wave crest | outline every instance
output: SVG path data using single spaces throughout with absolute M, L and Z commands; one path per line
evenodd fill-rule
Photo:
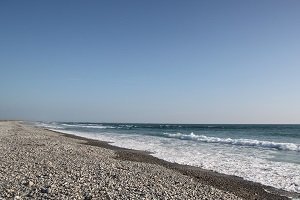
M 172 138 L 176 138 L 184 140 L 192 140 L 209 143 L 213 143 L 226 144 L 242 146 L 255 147 L 271 148 L 279 150 L 294 151 L 300 152 L 300 144 L 290 143 L 279 143 L 268 141 L 264 141 L 249 139 L 238 139 L 226 138 L 210 137 L 203 135 L 196 135 L 192 132 L 191 134 L 187 134 L 177 133 L 176 134 L 170 133 L 162 133 L 167 137 Z

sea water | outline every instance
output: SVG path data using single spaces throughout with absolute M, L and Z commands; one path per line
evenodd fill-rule
M 238 176 L 251 181 L 257 182 L 277 188 L 300 193 L 300 125 L 230 125 L 178 124 L 133 124 L 99 123 L 49 122 L 37 122 L 36 125 L 53 130 L 99 140 L 111 142 L 116 146 L 152 152 L 154 156 L 172 162 L 191 165 L 226 174 Z

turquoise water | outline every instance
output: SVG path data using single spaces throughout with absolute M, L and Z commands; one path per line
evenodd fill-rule
M 63 122 L 40 122 L 36 125 L 54 130 L 86 137 L 113 142 L 117 146 L 153 152 L 154 156 L 173 162 L 197 166 L 227 174 L 239 176 L 249 180 L 261 183 L 290 191 L 300 192 L 300 125 L 243 125 L 201 124 L 197 125 L 183 124 L 131 124 L 109 123 L 85 123 Z

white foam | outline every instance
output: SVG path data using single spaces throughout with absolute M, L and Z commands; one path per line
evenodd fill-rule
M 215 143 L 226 144 L 244 146 L 256 147 L 271 148 L 277 149 L 279 150 L 296 151 L 300 152 L 300 144 L 290 143 L 279 143 L 268 141 L 264 141 L 249 139 L 238 139 L 226 138 L 210 137 L 203 135 L 196 135 L 193 133 L 189 134 L 175 133 L 177 134 L 168 133 L 164 133 L 165 136 L 172 138 L 177 138 L 185 140 L 192 140 L 209 143 Z

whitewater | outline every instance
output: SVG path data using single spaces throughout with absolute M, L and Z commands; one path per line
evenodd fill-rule
M 280 189 L 300 193 L 300 125 L 198 125 L 176 124 L 128 124 L 94 123 L 54 122 L 36 122 L 35 125 L 53 130 L 99 140 L 111 142 L 115 145 L 121 147 L 152 152 L 152 155 L 168 161 L 195 166 L 221 173 L 238 176 L 251 181 L 257 182 Z

